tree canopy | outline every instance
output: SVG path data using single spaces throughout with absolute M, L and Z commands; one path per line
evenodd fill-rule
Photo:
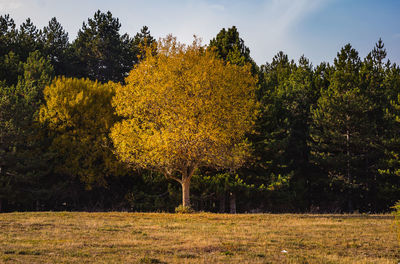
M 167 177 L 175 179 L 183 185 L 183 206 L 189 206 L 189 186 L 192 175 L 197 168 L 204 166 L 223 168 L 233 168 L 243 163 L 247 150 L 247 145 L 244 139 L 245 133 L 250 131 L 254 121 L 256 112 L 256 103 L 255 98 L 256 80 L 251 74 L 249 64 L 244 67 L 222 62 L 214 51 L 205 49 L 196 38 L 192 45 L 186 46 L 177 42 L 175 38 L 170 36 L 159 42 L 156 56 L 149 50 L 144 61 L 133 69 L 126 80 L 127 84 L 117 87 L 113 103 L 117 113 L 124 119 L 115 125 L 111 133 L 118 155 L 125 161 L 133 165 L 158 170 Z
M 58 156 L 58 161 L 56 165 L 58 172 L 69 175 L 72 177 L 77 176 L 90 188 L 96 185 L 106 185 L 105 178 L 111 175 L 117 175 L 122 173 L 122 167 L 118 163 L 112 151 L 111 141 L 108 135 L 111 127 L 116 119 L 111 103 L 114 92 L 115 84 L 111 82 L 104 84 L 86 79 L 81 79 L 60 77 L 56 79 L 48 86 L 44 90 L 45 102 L 40 111 L 40 121 L 48 127 L 53 138 L 51 149 Z
M 87 23 L 84 22 L 81 30 L 79 30 L 77 38 L 73 43 L 77 64 L 81 72 L 81 77 L 88 77 L 93 80 L 97 80 L 104 83 L 110 81 L 119 82 L 123 81 L 126 75 L 137 60 L 137 56 L 133 49 L 132 40 L 127 33 L 122 35 L 119 32 L 121 25 L 118 18 L 113 17 L 111 12 L 103 13 L 98 9 L 93 18 L 88 19 Z

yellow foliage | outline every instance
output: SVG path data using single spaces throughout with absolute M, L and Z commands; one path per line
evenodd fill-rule
M 135 166 L 155 169 L 180 182 L 190 178 L 195 169 L 202 166 L 221 168 L 233 168 L 241 165 L 248 154 L 248 144 L 245 139 L 245 134 L 251 131 L 255 119 L 257 106 L 255 99 L 256 80 L 251 73 L 249 64 L 243 67 L 226 63 L 219 59 L 214 51 L 205 49 L 197 38 L 189 47 L 179 43 L 171 36 L 159 41 L 156 54 L 149 49 L 144 60 L 132 70 L 126 80 L 126 85 L 118 85 L 113 103 L 117 113 L 123 120 L 115 124 L 111 131 L 111 136 L 118 154 L 122 160 Z
M 110 82 L 106 84 L 103 84 L 86 79 L 81 79 L 60 77 L 56 79 L 48 86 L 44 89 L 45 103 L 41 108 L 40 113 L 40 121 L 46 124 L 53 133 L 54 138 L 52 144 L 52 148 L 59 156 L 58 170 L 63 173 L 74 176 L 78 176 L 86 183 L 89 188 L 94 184 L 105 185 L 104 177 L 111 175 L 118 174 L 121 169 L 111 149 L 111 141 L 109 138 L 110 128 L 114 123 L 116 117 L 111 104 L 111 100 L 115 92 L 115 84 Z

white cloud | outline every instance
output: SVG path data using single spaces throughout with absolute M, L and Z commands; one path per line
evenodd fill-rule
M 4 13 L 11 12 L 9 11 L 17 9 L 21 7 L 22 7 L 22 1 L 14 0 L 0 0 L 0 12 Z
M 249 45 L 254 59 L 260 64 L 271 60 L 276 53 L 281 50 L 288 53 L 290 57 L 302 55 L 301 47 L 296 42 L 296 27 L 303 19 L 322 8 L 329 0 L 274 0 L 270 1 L 264 1 L 263 7 L 258 15 L 254 17 L 248 28 L 243 28 L 243 30 L 250 40 Z M 251 30 L 251 25 L 257 25 L 257 30 Z

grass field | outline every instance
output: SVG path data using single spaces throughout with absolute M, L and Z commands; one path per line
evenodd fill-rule
M 400 259 L 399 247 L 392 215 L 319 215 L 261 214 L 233 215 L 201 213 L 189 215 L 154 213 L 100 213 L 44 212 L 42 213 L 12 213 L 0 214 L 0 262 L 7 263 L 398 263 Z

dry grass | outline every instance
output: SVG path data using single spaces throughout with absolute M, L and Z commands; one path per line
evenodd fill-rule
M 9 263 L 399 263 L 400 254 L 393 224 L 393 216 L 387 215 L 292 215 L 288 214 L 276 215 L 266 214 L 230 215 L 202 213 L 189 215 L 150 213 L 98 213 L 45 212 L 41 213 L 18 213 L 0 214 L 0 262 Z

